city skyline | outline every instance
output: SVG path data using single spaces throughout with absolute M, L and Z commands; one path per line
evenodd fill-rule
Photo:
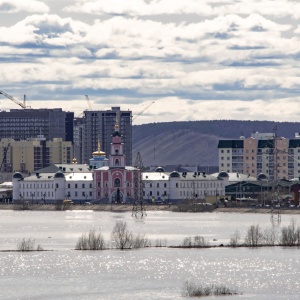
M 227 119 L 250 120 L 298 121 L 300 81 L 299 77 L 300 37 L 300 3 L 286 0 L 264 1 L 204 0 L 200 1 L 152 0 L 85 0 L 43 0 L 0 0 L 0 18 L 1 89 L 21 102 L 25 93 L 32 108 L 57 108 L 74 112 L 77 116 L 89 108 L 85 95 L 89 96 L 91 106 L 95 110 L 106 110 L 113 106 L 120 106 L 122 110 L 133 110 L 133 117 L 145 110 L 132 125 L 155 122 Z M 1 110 L 19 108 L 13 102 L 1 96 Z

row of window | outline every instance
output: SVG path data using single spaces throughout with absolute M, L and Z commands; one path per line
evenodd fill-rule
M 50 189 L 51 187 L 53 190 L 54 186 L 54 183 L 36 183 L 38 184 L 33 183 L 33 184 L 24 183 L 20 185 L 21 188 L 26 189 L 39 189 L 46 188 Z M 75 189 L 80 188 L 85 188 L 87 187 L 92 188 L 92 183 L 86 184 L 85 183 L 79 184 L 75 183 L 74 186 Z M 69 189 L 72 188 L 72 184 L 69 183 L 67 186 Z M 58 184 L 56 184 L 55 188 L 58 188 Z
M 33 193 L 28 191 L 25 192 L 20 194 L 21 198 L 28 198 L 37 199 L 41 198 L 41 200 L 43 200 L 47 198 L 53 198 L 55 195 L 54 191 L 38 191 Z M 75 191 L 74 193 L 70 191 L 69 191 L 66 196 L 66 198 L 78 197 L 79 196 L 85 197 L 88 196 L 92 197 L 92 191 L 91 191 L 87 193 L 84 191 L 80 193 L 81 192 Z

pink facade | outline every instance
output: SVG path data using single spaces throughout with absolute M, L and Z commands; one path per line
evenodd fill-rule
M 118 126 L 116 125 L 114 134 L 113 134 L 111 146 L 111 154 L 109 157 L 109 165 L 99 168 L 94 171 L 94 197 L 96 201 L 106 203 L 116 202 L 114 203 L 131 202 L 134 200 L 139 199 L 140 195 L 141 181 L 141 174 L 139 169 L 126 165 L 124 150 L 124 145 L 120 134 L 118 130 Z

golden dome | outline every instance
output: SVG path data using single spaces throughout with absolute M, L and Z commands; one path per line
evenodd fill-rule
M 77 164 L 77 159 L 76 158 L 72 158 L 74 159 L 72 160 L 73 164 Z
M 99 150 L 94 152 L 91 154 L 94 156 L 104 156 L 107 154 L 104 152 Z

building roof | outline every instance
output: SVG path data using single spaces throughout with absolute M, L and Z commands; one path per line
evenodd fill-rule
M 261 148 L 274 148 L 274 140 L 272 139 L 270 140 L 259 140 L 258 142 L 258 146 L 256 147 Z
M 290 139 L 289 142 L 289 148 L 296 148 L 300 147 L 300 139 Z
M 109 170 L 113 170 L 118 169 L 125 170 L 123 169 L 130 171 L 139 170 L 139 169 L 132 166 L 118 167 L 111 167 L 107 166 L 103 166 L 94 170 L 98 170 L 103 171 Z
M 220 180 L 215 176 L 209 175 L 202 172 L 183 172 L 178 174 L 181 176 L 176 178 L 178 178 L 182 181 L 195 181 L 193 180 L 211 181 Z M 142 180 L 148 181 L 146 180 L 169 180 L 170 176 L 171 173 L 167 172 L 143 172 L 142 175 Z
M 89 181 L 93 180 L 93 173 L 89 172 L 87 173 L 65 173 L 65 180 L 68 181 Z M 54 179 L 55 173 L 41 173 L 37 176 L 36 174 L 28 177 L 24 178 L 24 181 L 35 181 L 33 182 L 40 181 L 42 182 L 47 181 L 53 181 Z
M 249 181 L 254 182 L 252 181 L 257 181 L 256 177 L 249 176 L 249 174 L 247 174 L 247 175 L 235 172 L 229 173 L 229 172 L 227 173 L 229 177 L 228 176 L 228 181 L 231 182 Z M 215 174 L 211 174 L 211 176 L 218 177 L 220 173 L 213 173 Z
M 243 140 L 219 140 L 218 147 L 219 148 L 243 148 Z
M 35 173 L 40 173 L 38 174 L 45 173 L 55 173 L 59 171 L 59 170 L 63 172 L 64 173 L 73 172 L 77 173 L 84 172 L 92 172 L 88 165 L 84 164 L 53 164 L 49 166 L 35 171 Z

